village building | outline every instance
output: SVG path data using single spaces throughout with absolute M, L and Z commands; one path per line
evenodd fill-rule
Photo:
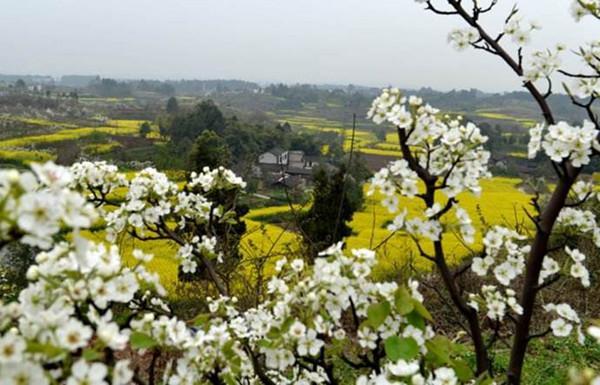
M 319 165 L 320 157 L 316 156 L 306 156 L 303 151 L 295 150 L 283 150 L 278 148 L 274 148 L 259 155 L 258 160 L 257 174 L 266 184 L 284 184 L 288 186 L 296 186 L 306 184 L 312 177 L 313 169 Z

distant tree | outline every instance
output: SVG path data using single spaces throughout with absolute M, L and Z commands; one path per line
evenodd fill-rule
M 177 99 L 174 97 L 170 97 L 167 102 L 166 107 L 166 112 L 169 114 L 177 114 L 179 111 L 179 107 Z
M 18 79 L 15 83 L 15 88 L 21 90 L 25 89 L 26 88 L 26 84 L 23 79 Z
M 175 89 L 173 85 L 161 81 L 153 80 L 145 80 L 143 79 L 138 82 L 134 84 L 135 88 L 140 91 L 156 93 L 167 96 L 173 95 L 175 93 Z
M 210 130 L 221 135 L 225 127 L 225 119 L 222 113 L 212 100 L 208 100 L 202 102 L 196 106 L 189 114 L 175 116 L 169 129 L 171 140 L 175 142 L 180 142 L 185 138 L 193 140 L 200 134 L 206 130 Z
M 316 155 L 320 154 L 321 148 L 321 143 L 317 142 L 315 136 L 309 133 L 298 133 L 296 134 L 289 135 L 290 147 L 291 149 L 304 151 L 308 155 Z
M 167 126 L 159 123 L 159 134 L 161 138 L 167 138 L 169 135 L 169 131 Z
M 284 124 L 278 123 L 276 126 L 277 129 L 284 132 L 290 132 L 292 131 L 292 127 L 287 121 L 283 123 Z
M 129 83 L 121 82 L 112 79 L 104 78 L 99 80 L 94 81 L 90 86 L 90 91 L 95 94 L 104 97 L 119 97 L 130 96 L 132 91 Z
M 387 131 L 384 127 L 377 127 L 374 131 L 375 134 L 378 140 L 382 141 L 386 141 Z
M 356 180 L 342 167 L 332 174 L 328 173 L 324 168 L 320 167 L 314 175 L 313 205 L 300 219 L 303 241 L 313 259 L 317 257 L 318 252 L 350 235 L 352 231 L 348 224 L 352 219 L 353 215 L 362 205 L 362 195 L 357 200 L 355 193 L 360 187 Z
M 151 131 L 151 127 L 149 123 L 149 122 L 146 121 L 142 123 L 139 128 L 139 133 L 142 138 L 145 138 Z
M 205 130 L 197 137 L 191 149 L 189 159 L 191 171 L 201 171 L 203 167 L 216 168 L 220 166 L 227 167 L 229 166 L 231 158 L 231 153 L 225 141 L 217 134 L 213 131 L 209 130 Z

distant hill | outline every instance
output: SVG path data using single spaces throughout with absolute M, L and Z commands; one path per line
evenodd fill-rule
M 18 75 L 4 74 L 0 74 L 0 82 L 6 83 L 10 83 L 10 84 L 14 83 L 20 79 L 24 81 L 27 85 L 34 84 L 53 84 L 55 81 L 53 77 L 44 75 Z

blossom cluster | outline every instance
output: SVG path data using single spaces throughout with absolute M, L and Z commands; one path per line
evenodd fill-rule
M 209 313 L 196 319 L 193 332 L 177 319 L 164 317 L 156 318 L 151 313 L 132 323 L 132 330 L 150 336 L 162 346 L 180 349 L 181 355 L 164 374 L 169 384 L 196 383 L 211 378 L 219 378 L 224 381 L 248 382 L 253 383 L 260 379 L 253 362 L 257 355 L 264 357 L 265 369 L 261 374 L 278 384 L 311 384 L 328 383 L 327 361 L 322 358 L 328 353 L 325 349 L 328 344 L 352 345 L 357 354 L 346 359 L 357 360 L 368 352 L 387 355 L 380 369 L 357 378 L 357 384 L 386 384 L 401 381 L 417 385 L 455 384 L 459 382 L 450 362 L 445 366 L 428 363 L 424 366 L 419 364 L 430 348 L 434 349 L 437 339 L 432 329 L 423 322 L 429 316 L 422 306 L 423 298 L 418 290 L 418 283 L 410 280 L 406 287 L 393 283 L 376 283 L 369 278 L 375 259 L 375 252 L 366 249 L 352 250 L 350 255 L 343 254 L 341 242 L 322 252 L 313 269 L 308 271 L 303 261 L 282 259 L 275 264 L 276 275 L 267 284 L 268 296 L 259 306 L 241 311 L 236 307 L 236 298 L 222 297 L 209 300 Z M 410 351 L 399 358 L 382 347 L 397 342 L 410 346 Z M 348 316 L 355 320 L 347 323 Z
M 231 171 L 223 168 L 211 169 L 206 168 L 200 173 L 192 173 L 188 182 L 182 185 L 172 181 L 163 173 L 153 168 L 146 168 L 128 178 L 115 167 L 102 162 L 86 162 L 76 164 L 71 169 L 76 178 L 73 187 L 87 193 L 89 201 L 96 202 L 100 209 L 109 208 L 103 214 L 107 228 L 107 240 L 113 242 L 120 233 L 127 232 L 141 239 L 150 239 L 158 237 L 172 240 L 180 246 L 177 256 L 184 272 L 193 273 L 199 265 L 195 257 L 199 255 L 212 259 L 219 256 L 216 247 L 216 238 L 208 231 L 199 231 L 204 227 L 208 227 L 208 223 L 226 219 L 227 211 L 208 197 L 219 190 L 242 190 L 245 186 L 245 182 Z M 124 198 L 118 192 L 126 190 Z
M 506 288 L 505 293 L 500 293 L 494 285 L 484 286 L 481 294 L 470 294 L 470 305 L 479 311 L 483 305 L 487 312 L 487 316 L 492 319 L 501 319 L 505 314 L 506 309 L 510 308 L 519 315 L 522 310 L 514 298 L 514 292 L 511 288 L 515 279 L 522 275 L 525 267 L 525 259 L 530 250 L 530 245 L 519 245 L 526 238 L 514 231 L 500 226 L 495 226 L 487 232 L 484 238 L 484 256 L 472 258 L 471 270 L 479 276 L 486 277 L 491 268 L 496 281 Z M 544 257 L 538 283 L 543 286 L 549 278 L 561 273 L 564 268 L 568 272 L 568 276 L 578 280 L 585 287 L 590 287 L 590 274 L 584 263 L 587 257 L 578 249 L 564 246 L 564 254 L 567 260 L 561 265 L 556 259 L 549 255 Z M 595 216 L 591 211 L 568 207 L 564 207 L 559 214 L 556 225 L 556 234 L 587 234 L 592 237 L 597 247 L 600 247 L 600 229 L 597 224 Z M 579 181 L 572 187 L 572 195 L 574 200 L 582 202 L 595 195 L 590 183 Z M 555 321 L 553 331 L 558 329 L 564 320 Z M 558 336 L 563 336 L 564 331 L 554 334 Z M 565 318 L 574 322 L 575 317 Z
M 600 0 L 573 0 L 571 7 L 571 12 L 575 20 L 579 21 L 584 17 L 588 15 L 592 15 L 596 17 L 600 17 Z
M 531 56 L 527 67 L 524 71 L 523 79 L 526 81 L 534 82 L 542 79 L 549 78 L 554 72 L 560 68 L 561 62 L 559 55 L 566 49 L 562 44 L 557 45 L 555 50 L 536 51 Z
M 439 117 L 439 111 L 427 104 L 420 98 L 413 96 L 405 98 L 398 89 L 383 89 L 380 96 L 375 99 L 367 116 L 378 124 L 387 121 L 406 133 L 406 145 L 420 166 L 431 175 L 439 178 L 442 190 L 448 197 L 453 197 L 466 190 L 476 193 L 480 193 L 479 179 L 489 176 L 487 165 L 490 155 L 482 146 L 489 139 L 482 134 L 477 126 L 469 122 L 463 124 L 461 118 Z M 389 176 L 399 175 L 410 180 L 404 194 L 408 196 L 414 195 L 415 191 L 414 187 L 415 171 L 409 168 L 408 159 L 390 164 Z M 376 180 L 384 180 L 385 176 Z
M 32 265 L 27 273 L 30 283 L 19 295 L 18 301 L 0 305 L 0 377 L 7 383 L 41 385 L 53 383 L 102 385 L 109 381 L 114 385 L 130 384 L 133 374 L 127 359 L 112 361 L 106 358 L 107 351 L 122 351 L 129 345 L 131 330 L 116 318 L 115 307 L 121 304 L 133 310 L 147 305 L 142 288 L 165 294 L 156 274 L 148 272 L 140 263 L 131 268 L 123 266 L 117 247 L 93 243 L 76 236 L 75 242 L 71 244 L 66 242 L 57 243 L 51 250 L 40 252 L 36 257 L 36 264 Z M 165 310 L 166 306 L 157 296 L 152 303 Z M 49 371 L 43 369 L 49 365 L 53 369 Z
M 90 203 L 80 194 L 70 189 L 69 185 L 74 177 L 65 169 L 50 162 L 42 165 L 34 164 L 31 171 L 20 173 L 15 170 L 0 170 L 0 240 L 7 241 L 18 237 L 23 243 L 43 249 L 49 249 L 52 245 L 53 237 L 65 229 L 87 229 L 97 220 L 97 214 Z
M 521 275 L 524 269 L 526 256 L 530 250 L 530 245 L 521 245 L 519 241 L 523 241 L 525 237 L 514 231 L 500 226 L 495 226 L 487 232 L 483 240 L 485 257 L 476 257 L 472 259 L 471 270 L 477 275 L 483 277 L 487 275 L 489 270 L 492 269 L 496 281 L 506 288 L 503 294 L 495 285 L 484 285 L 480 294 L 469 294 L 470 306 L 479 311 L 486 310 L 489 318 L 495 320 L 502 320 L 506 315 L 507 310 L 510 309 L 517 314 L 522 314 L 522 309 L 515 299 L 515 292 L 511 287 L 514 280 Z
M 582 62 L 593 71 L 594 76 L 586 76 L 578 78 L 575 82 L 574 87 L 576 96 L 582 99 L 593 97 L 600 97 L 600 77 L 598 74 L 598 70 L 600 70 L 600 40 L 596 40 L 591 42 L 584 46 L 580 47 L 578 54 L 581 58 Z
M 562 209 L 557 219 L 557 233 L 564 232 L 568 234 L 573 233 L 580 235 L 590 235 L 596 247 L 600 247 L 600 228 L 597 223 L 595 215 L 590 211 L 567 207 Z M 565 253 L 569 258 L 570 262 L 567 266 L 569 270 L 569 275 L 581 282 L 582 286 L 586 287 L 590 287 L 590 274 L 584 263 L 586 259 L 586 255 L 576 248 L 572 249 L 565 245 Z M 576 197 L 580 202 L 584 201 L 593 195 L 590 190 L 590 183 L 578 182 L 573 188 Z M 558 263 L 553 261 L 550 257 L 546 256 L 549 261 L 544 261 L 544 268 L 542 271 L 542 278 L 559 271 Z
M 554 312 L 558 317 L 551 322 L 550 327 L 554 335 L 560 337 L 566 337 L 570 335 L 575 325 L 576 328 L 579 342 L 583 343 L 585 339 L 581 326 L 582 323 L 577 313 L 570 305 L 565 303 L 559 304 L 549 304 L 543 305 L 546 312 Z
M 522 275 L 525 267 L 525 259 L 530 250 L 530 245 L 520 246 L 520 242 L 527 238 L 511 230 L 499 226 L 495 226 L 487 232 L 484 238 L 484 257 L 474 257 L 470 268 L 474 273 L 482 277 L 486 276 L 491 269 L 497 282 L 506 288 L 503 294 L 495 285 L 483 286 L 481 294 L 470 294 L 470 305 L 477 310 L 486 310 L 490 319 L 501 320 L 505 315 L 508 308 L 512 309 L 515 313 L 520 314 L 522 310 L 514 298 L 515 292 L 511 287 L 515 279 Z M 587 256 L 578 249 L 564 246 L 564 254 L 567 260 L 561 265 L 556 259 L 549 255 L 544 256 L 539 279 L 539 285 L 545 284 L 549 278 L 561 273 L 563 269 L 567 271 L 569 276 L 579 281 L 583 287 L 590 287 L 590 274 L 584 263 Z M 556 225 L 556 234 L 589 234 L 593 239 L 597 247 L 600 247 L 600 229 L 597 224 L 595 216 L 591 211 L 568 207 L 564 207 L 559 214 Z M 575 311 L 567 304 L 562 304 L 559 308 L 549 303 L 546 307 L 546 311 L 557 311 L 561 317 L 552 322 L 551 328 L 555 335 L 562 337 L 570 334 L 573 325 L 577 326 L 580 334 L 581 323 Z M 579 181 L 573 186 L 572 193 L 574 200 L 584 201 L 595 194 L 590 183 Z
M 110 164 L 105 161 L 100 161 L 94 162 L 85 161 L 73 164 L 70 168 L 70 172 L 73 178 L 72 187 L 76 189 L 88 190 L 92 192 L 98 192 L 98 195 L 93 196 L 94 199 L 99 199 L 118 188 L 127 186 L 127 180 L 126 176 L 120 173 L 117 166 Z
M 528 147 L 528 155 L 530 159 L 534 158 L 542 148 L 547 156 L 555 162 L 561 162 L 568 159 L 574 167 L 580 167 L 589 164 L 593 150 L 600 149 L 600 144 L 597 139 L 597 131 L 594 124 L 585 119 L 581 126 L 573 126 L 563 121 L 557 123 L 546 128 L 544 125 L 538 125 L 530 130 L 530 141 Z
M 524 22 L 522 18 L 517 15 L 513 15 L 504 25 L 504 34 L 510 37 L 514 43 L 521 47 L 527 45 L 531 39 L 531 35 L 532 31 L 539 30 L 541 27 L 535 22 Z
M 480 39 L 479 33 L 476 29 L 472 28 L 468 28 L 464 29 L 455 29 L 450 32 L 448 36 L 448 40 L 453 47 L 458 50 L 465 50 Z
M 449 198 L 453 198 L 465 190 L 477 194 L 481 191 L 479 180 L 490 175 L 487 166 L 491 154 L 482 147 L 489 139 L 481 133 L 478 127 L 469 122 L 463 123 L 461 118 L 440 117 L 438 110 L 424 103 L 422 99 L 415 96 L 404 97 L 398 89 L 383 89 L 380 96 L 375 99 L 368 115 L 376 124 L 387 122 L 394 124 L 401 134 L 401 144 L 417 164 L 411 164 L 407 158 L 392 162 L 386 167 L 377 172 L 371 181 L 369 194 L 378 190 L 383 196 L 383 204 L 392 212 L 397 212 L 399 203 L 398 195 L 410 198 L 424 191 L 419 191 L 419 182 L 427 182 L 417 171 L 425 172 L 430 179 L 434 180 L 434 188 L 441 191 Z M 401 212 L 387 228 L 393 231 L 403 230 L 415 237 L 424 237 L 434 241 L 439 240 L 444 229 L 439 219 L 447 210 L 438 203 L 434 203 L 425 210 L 425 218 L 406 218 L 406 211 Z M 464 209 L 456 207 L 455 211 L 460 233 L 467 242 L 472 242 L 474 238 L 474 230 L 471 219 Z
M 316 371 L 307 371 L 304 364 L 325 354 L 324 348 L 329 340 L 344 344 L 354 343 L 359 352 L 377 351 L 384 344 L 399 341 L 415 348 L 408 355 L 398 358 L 388 356 L 382 370 L 358 378 L 357 384 L 384 384 L 403 381 L 415 384 L 439 384 L 444 377 L 451 383 L 457 383 L 457 376 L 450 367 L 420 368 L 418 356 L 425 355 L 436 337 L 429 325 L 408 321 L 412 318 L 429 317 L 420 305 L 423 298 L 419 292 L 417 282 L 411 280 L 406 287 L 390 282 L 380 283 L 370 280 L 370 272 L 376 261 L 374 252 L 366 249 L 354 250 L 348 255 L 343 254 L 341 242 L 320 254 L 321 258 L 317 259 L 312 274 L 302 277 L 303 265 L 302 260 L 282 260 L 275 266 L 279 274 L 268 283 L 268 290 L 272 298 L 259 307 L 239 314 L 240 320 L 234 320 L 230 325 L 236 335 L 247 340 L 251 346 L 255 346 L 265 355 L 267 368 L 275 383 L 288 383 L 303 384 L 327 382 L 327 375 L 323 368 Z M 345 320 L 348 314 L 355 320 L 349 325 Z

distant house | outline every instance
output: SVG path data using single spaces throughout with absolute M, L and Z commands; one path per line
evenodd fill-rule
M 278 148 L 274 148 L 260 155 L 258 160 L 259 164 L 264 165 L 262 164 L 269 165 L 280 165 L 287 164 L 287 151 Z
M 304 160 L 304 152 L 302 151 L 288 151 L 288 162 L 287 164 L 289 168 L 304 168 L 305 163 Z
M 319 157 L 311 156 L 306 156 L 303 151 L 295 150 L 286 151 L 276 148 L 274 148 L 260 155 L 258 159 L 258 173 L 266 183 L 293 185 L 299 185 L 301 180 L 311 179 L 312 175 L 312 171 L 319 163 Z
M 266 165 L 273 165 L 284 166 L 278 169 L 311 169 L 319 164 L 318 163 L 319 157 L 311 156 L 305 156 L 304 152 L 296 150 L 285 151 L 278 148 L 274 148 L 259 155 L 258 162 L 259 166 Z
M 304 168 L 311 169 L 319 165 L 320 157 L 318 156 L 306 156 L 304 157 L 304 161 L 305 165 Z

